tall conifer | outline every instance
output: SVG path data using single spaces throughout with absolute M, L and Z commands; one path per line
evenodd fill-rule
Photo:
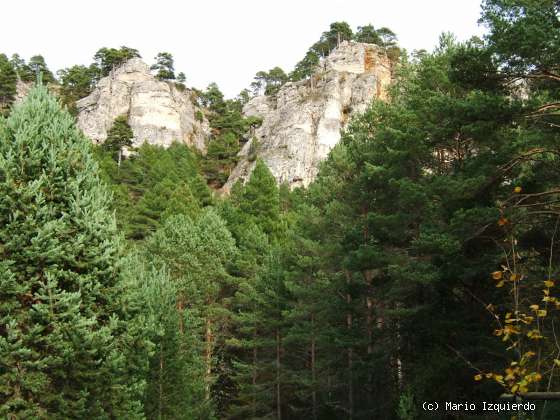
M 11 418 L 141 418 L 141 405 L 137 400 L 142 387 L 133 389 L 126 378 L 133 369 L 127 363 L 128 341 L 120 291 L 120 260 L 115 221 L 109 210 L 110 197 L 100 183 L 88 140 L 76 129 L 72 118 L 41 85 L 33 89 L 22 104 L 14 108 L 8 119 L 0 121 L 0 416 Z

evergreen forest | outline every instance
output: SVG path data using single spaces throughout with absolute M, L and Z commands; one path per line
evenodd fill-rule
M 560 2 L 553 0 L 483 0 L 480 21 L 487 29 L 486 36 L 462 42 L 445 32 L 432 51 L 405 51 L 391 30 L 367 25 L 353 30 L 346 22 L 334 22 L 289 73 L 278 67 L 256 73 L 254 82 L 234 99 L 225 99 L 217 84 L 192 92 L 212 130 L 206 155 L 177 142 L 166 148 L 145 144 L 126 156 L 121 153 L 134 136 L 124 117 L 115 119 L 105 143 L 96 146 L 76 126 L 76 100 L 91 94 L 98 81 L 126 60 L 141 55 L 134 47 L 100 48 L 90 66 L 77 65 L 52 74 L 41 55 L 26 59 L 0 54 L 0 419 L 290 420 L 369 419 L 391 420 L 454 419 L 560 419 Z M 256 150 L 255 168 L 247 182 L 235 184 L 229 196 L 218 192 L 237 163 L 237 154 L 261 120 L 243 115 L 242 108 L 253 95 L 275 95 L 285 83 L 308 79 L 318 64 L 342 39 L 378 44 L 395 61 L 394 78 L 387 100 L 374 100 L 364 113 L 354 116 L 309 187 L 293 189 L 278 183 Z M 424 402 L 534 402 L 535 410 L 510 412 L 425 410 Z M 184 87 L 188 75 L 175 72 L 172 54 L 160 52 L 152 68 L 159 79 Z M 34 84 L 25 99 L 16 101 L 16 85 L 23 80 Z

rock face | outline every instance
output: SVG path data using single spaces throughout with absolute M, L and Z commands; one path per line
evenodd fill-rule
M 238 180 L 246 180 L 255 166 L 255 155 L 263 159 L 279 183 L 286 182 L 292 187 L 306 186 L 316 177 L 319 163 L 326 158 L 329 152 L 340 140 L 340 132 L 353 114 L 363 112 L 374 98 L 385 99 L 388 85 L 391 81 L 391 63 L 382 49 L 375 45 L 344 41 L 322 62 L 321 67 L 309 80 L 285 84 L 275 97 L 258 96 L 254 98 L 245 105 L 243 111 L 246 116 L 259 116 L 263 118 L 263 124 L 255 132 L 256 144 L 252 144 L 254 140 L 247 142 L 239 153 L 239 162 L 222 189 L 227 193 Z
M 28 94 L 31 89 L 34 85 L 34 82 L 25 82 L 18 78 L 16 85 L 16 94 L 14 99 L 14 103 L 20 103 Z
M 107 133 L 116 117 L 126 114 L 134 135 L 133 145 L 137 146 L 145 142 L 166 147 L 176 141 L 184 143 L 204 151 L 209 130 L 208 122 L 204 118 L 200 121 L 202 113 L 197 115 L 198 108 L 191 102 L 190 90 L 181 91 L 171 82 L 160 81 L 152 75 L 148 66 L 141 59 L 135 58 L 128 61 L 115 70 L 107 77 L 101 79 L 93 92 L 77 102 L 78 114 L 78 125 L 93 142 L 101 143 L 107 138 Z

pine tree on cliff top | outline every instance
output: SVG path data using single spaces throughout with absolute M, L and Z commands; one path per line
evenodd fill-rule
M 15 418 L 141 418 L 141 404 L 135 402 L 133 394 L 141 392 L 138 387 L 133 392 L 122 373 L 131 370 L 125 359 L 122 345 L 126 334 L 124 323 L 116 315 L 122 305 L 119 289 L 119 254 L 114 217 L 108 210 L 110 198 L 100 183 L 88 140 L 75 128 L 73 119 L 41 85 L 32 90 L 24 102 L 14 108 L 8 119 L 0 119 L 0 417 Z

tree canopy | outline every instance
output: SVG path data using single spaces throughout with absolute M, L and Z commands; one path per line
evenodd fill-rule
M 156 62 L 149 68 L 156 71 L 156 77 L 161 80 L 174 80 L 176 77 L 174 71 L 174 60 L 172 54 L 167 52 L 159 52 L 155 58 Z M 184 73 L 182 78 L 184 83 Z
M 134 359 L 131 343 L 136 342 L 139 349 L 146 344 L 144 335 L 133 332 L 135 323 L 133 307 L 126 310 L 127 298 L 122 289 L 120 266 L 121 250 L 113 214 L 110 210 L 110 196 L 100 182 L 97 167 L 91 153 L 91 144 L 75 127 L 72 117 L 63 110 L 43 86 L 36 86 L 22 104 L 13 110 L 7 120 L 0 119 L 0 245 L 1 249 L 0 278 L 2 301 L 0 308 L 0 384 L 0 412 L 7 417 L 101 418 L 141 416 L 142 385 L 137 382 L 142 376 L 142 362 Z

